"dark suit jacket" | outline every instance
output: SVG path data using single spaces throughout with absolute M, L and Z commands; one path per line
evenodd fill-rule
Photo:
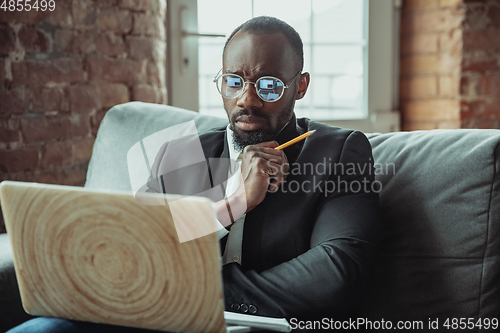
M 278 136 L 277 141 L 281 144 L 309 130 L 317 130 L 314 135 L 285 149 L 291 168 L 285 184 L 275 193 L 267 193 L 264 201 L 246 215 L 244 227 L 242 250 L 242 265 L 231 263 L 223 267 L 224 291 L 226 310 L 251 313 L 264 316 L 308 319 L 315 318 L 342 318 L 352 315 L 359 301 L 374 259 L 379 240 L 378 231 L 379 227 L 378 194 L 371 190 L 374 174 L 371 147 L 366 137 L 360 132 L 332 127 L 305 119 L 294 118 Z M 206 158 L 229 157 L 225 127 L 200 135 L 200 140 Z M 227 176 L 227 168 L 221 172 Z

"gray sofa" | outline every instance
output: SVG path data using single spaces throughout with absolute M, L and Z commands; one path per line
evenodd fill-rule
M 436 130 L 382 134 L 366 134 L 372 144 L 377 173 L 376 178 L 384 185 L 379 198 L 384 217 L 382 246 L 359 315 L 373 322 L 384 320 L 396 325 L 398 321 L 421 321 L 426 331 L 431 320 L 439 319 L 440 331 L 454 331 L 442 326 L 447 318 L 500 318 L 500 130 Z M 199 132 L 228 123 L 223 119 L 201 116 L 196 113 L 161 105 L 132 102 L 116 106 L 108 112 L 99 129 L 88 171 L 85 187 L 111 189 L 130 190 L 127 166 L 127 151 L 135 143 L 151 134 L 179 123 L 194 120 Z M 5 234 L 0 236 L 0 332 L 5 330 L 29 318 L 22 310 L 15 279 L 8 239 Z M 469 331 L 480 332 L 485 330 L 475 326 Z

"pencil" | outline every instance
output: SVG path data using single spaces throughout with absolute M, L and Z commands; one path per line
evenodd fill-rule
M 274 148 L 274 149 L 279 150 L 281 150 L 291 145 L 308 137 L 313 134 L 316 130 L 312 130 L 305 133 L 279 146 Z

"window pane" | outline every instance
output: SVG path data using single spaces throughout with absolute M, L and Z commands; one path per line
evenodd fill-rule
M 311 18 L 311 0 L 254 0 L 254 16 L 273 16 L 286 22 L 292 26 L 300 35 L 304 43 L 310 41 L 311 29 L 310 16 Z
M 242 23 L 252 18 L 252 4 L 251 0 L 198 0 L 198 30 L 202 33 L 224 33 L 228 36 L 234 29 Z
M 314 47 L 313 51 L 312 70 L 315 73 L 340 74 L 363 75 L 363 46 L 327 46 L 319 45 Z
M 327 43 L 336 42 L 359 43 L 363 42 L 363 0 L 331 0 L 327 1 L 321 0 L 313 0 L 313 39 L 314 43 Z
M 223 48 L 226 38 L 199 37 L 199 93 L 200 113 L 225 118 L 227 117 L 223 107 L 222 98 L 218 92 L 213 81 L 215 76 L 222 66 L 222 54 Z M 201 33 L 209 33 L 224 34 L 228 37 L 237 26 L 251 18 L 252 6 L 251 0 L 238 0 L 237 4 L 234 0 L 198 0 L 198 31 Z

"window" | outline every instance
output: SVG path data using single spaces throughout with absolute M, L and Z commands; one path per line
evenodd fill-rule
M 227 0 L 208 1 L 198 0 L 198 26 L 200 31 L 209 31 L 213 29 L 224 32 L 228 35 L 237 25 L 254 16 L 267 15 L 278 17 L 293 26 L 301 36 L 304 44 L 304 70 L 311 74 L 311 84 L 305 98 L 296 104 L 295 111 L 297 115 L 324 120 L 348 118 L 352 119 L 363 118 L 366 113 L 364 93 L 365 76 L 363 76 L 366 60 L 366 29 L 365 24 L 366 0 L 254 0 L 238 1 L 238 5 L 245 4 L 242 8 Z M 221 100 L 210 81 L 221 67 L 221 52 L 225 39 L 199 38 L 199 65 L 200 113 L 224 117 L 225 113 L 221 106 Z M 213 21 L 217 14 L 212 11 L 219 8 L 225 8 L 223 15 L 224 19 Z

